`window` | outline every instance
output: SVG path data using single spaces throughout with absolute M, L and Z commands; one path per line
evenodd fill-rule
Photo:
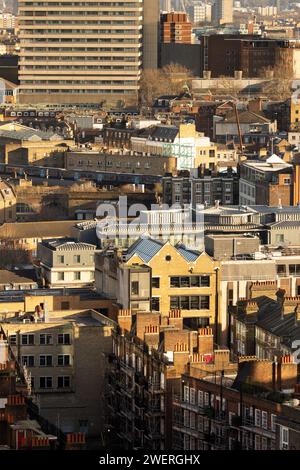
M 40 345 L 49 345 L 53 344 L 53 336 L 50 334 L 40 334 Z
M 167 262 L 171 261 L 172 257 L 169 255 L 168 254 L 165 258 L 165 259 Z
M 261 427 L 261 410 L 255 409 L 255 426 L 257 427 Z
M 200 287 L 209 287 L 210 285 L 210 276 L 204 275 L 202 276 L 171 276 L 170 279 L 170 287 L 179 288 Z
M 61 334 L 58 334 L 58 344 L 70 345 L 71 343 L 70 338 L 71 340 L 70 335 L 69 333 L 65 333 Z
M 275 238 L 275 242 L 278 243 L 283 243 L 284 241 L 284 234 L 276 234 Z
M 62 255 L 58 255 L 57 260 L 58 258 L 58 261 L 60 264 L 64 264 L 64 256 Z
M 81 256 L 79 255 L 74 255 L 74 263 L 80 263 L 81 261 Z
M 190 424 L 189 419 L 189 411 L 185 410 L 184 411 L 184 427 L 189 427 Z
M 204 402 L 204 398 L 203 391 L 200 391 L 199 389 L 198 394 L 198 405 L 201 409 L 203 406 Z
M 77 271 L 75 272 L 74 273 L 74 280 L 80 280 L 81 278 L 81 272 Z
M 160 298 L 156 297 L 153 297 L 151 302 L 151 306 L 153 311 L 158 311 L 156 312 L 160 311 Z
M 259 435 L 255 435 L 255 450 L 261 450 L 261 440 Z
M 21 357 L 21 361 L 23 366 L 32 367 L 34 367 L 34 356 L 32 355 L 25 355 Z
M 271 428 L 272 432 L 275 432 L 276 430 L 276 415 L 272 414 L 271 415 Z
M 277 265 L 277 274 L 280 276 L 285 276 L 286 274 L 286 266 L 284 265 Z
M 268 429 L 268 413 L 264 411 L 262 411 L 262 428 L 264 429 Z
M 280 433 L 280 449 L 288 449 L 289 443 L 289 429 L 285 427 L 281 426 Z
M 209 394 L 208 392 L 204 392 L 204 404 L 205 406 L 209 406 Z
M 195 413 L 191 412 L 190 415 L 190 427 L 191 429 L 195 429 L 196 428 L 196 424 Z
M 195 310 L 205 310 L 210 308 L 210 300 L 209 296 L 171 296 L 170 299 L 170 308 L 172 309 Z
M 10 345 L 16 345 L 17 341 L 17 337 L 15 333 L 14 335 L 10 335 L 9 337 L 9 341 Z
M 47 366 L 50 367 L 52 366 L 52 355 L 40 355 L 40 366 L 45 367 Z
M 137 281 L 132 281 L 131 284 L 131 295 L 138 295 L 139 293 L 139 282 Z
M 189 401 L 189 388 L 188 386 L 184 386 L 184 392 L 183 401 L 188 403 Z
M 160 288 L 160 278 L 158 277 L 153 277 L 152 280 L 152 288 Z
M 40 388 L 43 389 L 47 389 L 52 388 L 52 377 L 46 376 L 48 377 L 40 377 Z
M 70 355 L 64 354 L 60 354 L 62 355 L 58 355 L 58 360 L 57 362 L 58 366 L 69 366 L 70 364 Z
M 290 274 L 299 276 L 300 274 L 300 264 L 294 264 L 296 265 L 292 264 L 294 265 L 289 265 L 289 272 Z
M 57 383 L 57 387 L 60 388 L 70 388 L 70 376 L 58 376 Z
M 59 281 L 63 281 L 64 279 L 64 272 L 58 272 L 57 274 L 57 278 Z
M 22 334 L 21 337 L 21 344 L 24 345 L 34 345 L 34 334 Z
M 196 402 L 196 390 L 193 388 L 191 388 L 190 391 L 190 402 L 191 404 L 195 404 Z

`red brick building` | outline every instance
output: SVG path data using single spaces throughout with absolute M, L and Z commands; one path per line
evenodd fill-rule
M 187 14 L 182 12 L 174 12 L 170 13 L 165 13 L 161 14 L 161 43 L 172 43 L 191 44 L 191 37 L 192 27 L 191 23 L 188 19 Z

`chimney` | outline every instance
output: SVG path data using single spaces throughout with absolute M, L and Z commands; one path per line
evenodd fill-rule
M 175 368 L 177 373 L 180 374 L 184 373 L 186 371 L 186 367 L 189 362 L 190 356 L 188 345 L 185 343 L 179 342 L 174 346 L 173 359 L 174 366 Z
M 234 73 L 234 79 L 237 80 L 241 80 L 243 75 L 243 72 L 240 70 L 235 70 Z
M 198 352 L 200 355 L 203 354 L 212 354 L 214 351 L 214 338 L 213 333 L 211 328 L 207 327 L 208 328 L 199 328 L 198 331 Z
M 143 341 L 145 340 L 145 334 L 148 333 L 152 334 L 154 333 L 158 335 L 159 334 L 160 320 L 160 314 L 157 312 L 137 312 L 136 315 L 136 336 Z M 154 332 L 157 331 L 157 333 Z
M 300 302 L 300 296 L 286 296 L 283 298 L 281 314 L 282 312 L 282 318 L 284 318 L 284 315 L 295 313 L 296 316 L 296 311 Z
M 300 326 L 300 304 L 297 304 L 295 311 L 295 325 L 296 327 Z
M 6 365 L 9 360 L 8 349 L 8 344 L 7 340 L 4 339 L 4 335 L 2 334 L 0 334 L 0 364 Z
M 118 324 L 122 331 L 130 331 L 131 329 L 132 323 L 132 319 L 131 310 L 129 309 L 122 309 L 118 311 L 117 318 Z
M 159 332 L 160 334 L 159 326 L 157 325 L 149 325 L 145 327 L 144 340 L 147 345 L 151 348 L 153 348 L 158 349 L 159 345 Z
M 211 78 L 211 71 L 209 70 L 204 70 L 203 73 L 203 79 L 208 80 L 212 79 Z
M 65 450 L 75 450 L 84 449 L 86 444 L 85 435 L 84 433 L 79 432 L 77 433 L 67 434 L 67 438 L 66 443 Z
M 257 301 L 247 301 L 245 308 L 245 312 L 247 315 L 250 314 L 257 313 L 259 309 L 259 307 L 257 303 Z
M 248 105 L 248 110 L 251 112 L 258 113 L 262 111 L 262 100 L 261 98 L 257 98 L 255 99 L 250 101 Z
M 169 311 L 169 316 L 168 323 L 171 327 L 171 325 L 181 330 L 183 329 L 183 319 L 181 315 L 181 310 L 174 309 Z
M 280 356 L 277 366 L 277 381 L 278 389 L 284 391 L 294 391 L 297 380 L 297 365 L 294 361 L 293 355 L 286 355 L 281 357 Z

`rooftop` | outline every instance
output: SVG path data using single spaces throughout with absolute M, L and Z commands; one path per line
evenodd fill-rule
M 54 251 L 66 251 L 87 250 L 95 250 L 96 246 L 94 245 L 82 242 L 78 242 L 74 240 L 65 238 L 61 238 L 63 239 L 55 239 L 43 240 L 42 245 Z
M 151 260 L 160 250 L 166 243 L 150 238 L 145 237 L 139 239 L 130 246 L 128 250 L 126 255 L 126 259 L 129 260 L 132 256 L 137 255 L 146 263 L 150 262 Z M 201 254 L 200 252 L 191 250 L 186 248 L 181 244 L 176 244 L 175 248 L 185 260 L 191 262 L 195 261 Z

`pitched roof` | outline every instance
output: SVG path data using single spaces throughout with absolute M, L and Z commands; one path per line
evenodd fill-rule
M 4 240 L 38 238 L 42 239 L 47 238 L 63 237 L 72 236 L 72 232 L 73 226 L 79 221 L 63 220 L 57 221 L 45 221 L 27 222 L 7 223 L 0 226 L 0 240 Z
M 186 259 L 186 261 L 194 262 L 200 256 L 200 252 L 195 251 L 191 250 L 185 248 L 185 246 L 181 244 L 177 244 L 175 247 L 180 254 Z
M 160 250 L 166 243 L 151 238 L 145 237 L 139 239 L 130 246 L 127 252 L 126 259 L 129 260 L 132 256 L 137 255 L 146 263 L 150 262 L 151 260 Z M 187 249 L 183 244 L 178 244 L 174 247 L 178 252 L 186 261 L 190 262 L 194 262 L 199 257 L 201 253 L 199 252 Z
M 96 246 L 95 245 L 82 242 L 76 242 L 75 240 L 71 239 L 61 238 L 63 239 L 53 239 L 45 240 L 43 241 L 43 245 L 54 251 L 65 251 L 86 250 L 95 250 Z
M 127 252 L 126 259 L 129 260 L 132 256 L 136 255 L 140 257 L 145 263 L 148 263 L 160 250 L 164 244 L 161 242 L 153 239 L 147 238 L 140 238 L 130 246 Z
M 271 121 L 263 116 L 259 114 L 247 110 L 238 113 L 240 124 L 262 123 L 270 123 Z M 236 117 L 235 113 L 230 113 L 226 119 L 225 117 L 225 122 L 230 123 L 236 123 Z

